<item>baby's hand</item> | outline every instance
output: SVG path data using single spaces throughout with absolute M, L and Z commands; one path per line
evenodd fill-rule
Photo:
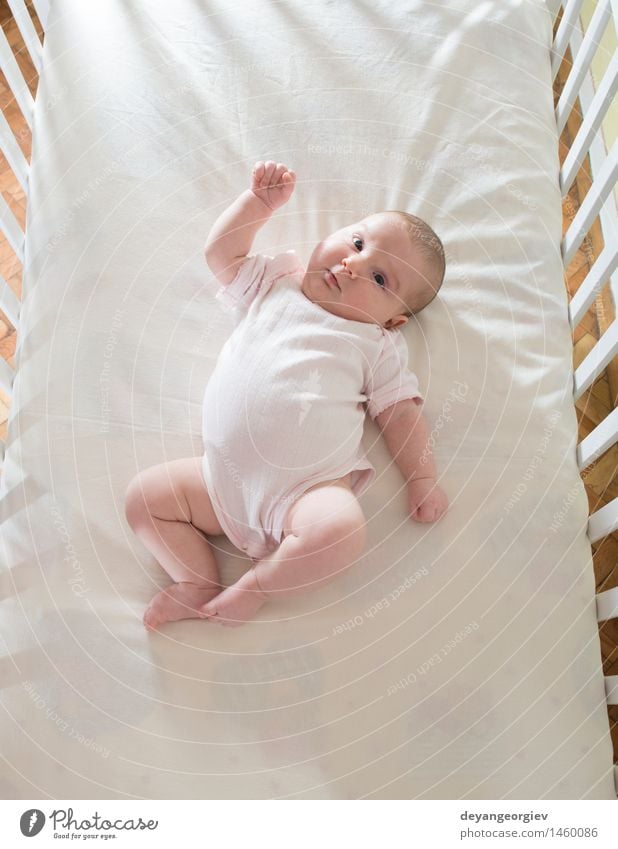
M 408 482 L 408 500 L 410 515 L 416 522 L 429 523 L 437 520 L 446 512 L 448 505 L 448 500 L 446 495 L 433 478 L 412 480 Z
M 275 210 L 287 203 L 294 190 L 296 178 L 295 172 L 288 169 L 286 165 L 268 160 L 265 164 L 259 160 L 255 165 L 252 174 L 251 191 L 271 209 Z

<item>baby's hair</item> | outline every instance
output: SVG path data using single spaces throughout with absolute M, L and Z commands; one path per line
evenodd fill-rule
M 428 305 L 434 299 L 442 285 L 444 279 L 446 264 L 444 247 L 440 239 L 431 227 L 422 219 L 404 211 L 398 210 L 386 210 L 384 214 L 391 214 L 399 216 L 404 221 L 413 246 L 419 249 L 422 254 L 428 261 L 431 268 L 435 273 L 435 279 L 428 283 L 424 291 L 424 296 L 420 303 L 413 310 L 408 303 L 405 314 L 408 318 L 418 313 Z

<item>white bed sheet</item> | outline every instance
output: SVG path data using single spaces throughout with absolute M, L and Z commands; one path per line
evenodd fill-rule
M 549 64 L 550 22 L 542 2 L 350 2 L 223 3 L 53 0 L 45 48 L 45 64 L 36 106 L 22 325 L 2 503 L 4 570 L 0 583 L 4 640 L 0 795 L 6 798 L 616 798 L 597 628 L 586 497 L 576 466 L 570 339 L 560 257 L 561 210 Z M 315 242 L 332 230 L 380 208 L 402 208 L 426 218 L 444 238 L 450 264 L 441 296 L 405 330 L 435 443 L 434 453 L 451 506 L 443 521 L 426 527 L 406 519 L 403 482 L 373 422 L 367 421 L 364 444 L 379 472 L 376 484 L 361 498 L 370 531 L 366 553 L 353 569 L 323 590 L 263 607 L 256 621 L 235 630 L 190 620 L 148 634 L 140 621 L 152 593 L 170 581 L 125 523 L 122 497 L 133 474 L 152 464 L 200 453 L 201 395 L 231 325 L 214 300 L 217 285 L 204 264 L 203 244 L 214 219 L 246 185 L 254 160 L 284 160 L 299 173 L 292 202 L 260 232 L 253 249 L 274 254 L 294 247 L 306 261 Z M 223 581 L 229 584 L 250 565 L 231 544 L 218 539 Z

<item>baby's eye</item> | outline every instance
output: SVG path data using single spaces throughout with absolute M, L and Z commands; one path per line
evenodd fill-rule
M 382 274 L 378 273 L 374 273 L 374 278 L 376 282 L 381 287 L 385 287 L 386 283 L 385 279 Z
M 359 237 L 353 237 L 353 243 L 355 244 L 359 241 L 362 247 L 362 239 Z M 360 248 L 359 249 L 360 251 Z

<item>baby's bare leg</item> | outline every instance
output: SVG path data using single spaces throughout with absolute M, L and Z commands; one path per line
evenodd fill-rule
M 127 490 L 125 505 L 126 517 L 131 527 L 176 583 L 154 597 L 144 617 L 144 624 L 151 629 L 165 621 L 198 616 L 197 609 L 222 590 L 214 553 L 204 534 L 221 535 L 223 531 L 216 517 L 201 471 L 201 458 L 187 458 L 150 467 L 132 479 Z
M 343 481 L 332 481 L 313 488 L 304 494 L 288 512 L 283 542 L 272 555 L 260 561 L 234 584 L 204 606 L 202 614 L 225 625 L 239 625 L 252 618 L 266 600 L 295 596 L 329 583 L 354 562 L 363 550 L 366 538 L 365 520 L 360 505 L 347 483 Z

